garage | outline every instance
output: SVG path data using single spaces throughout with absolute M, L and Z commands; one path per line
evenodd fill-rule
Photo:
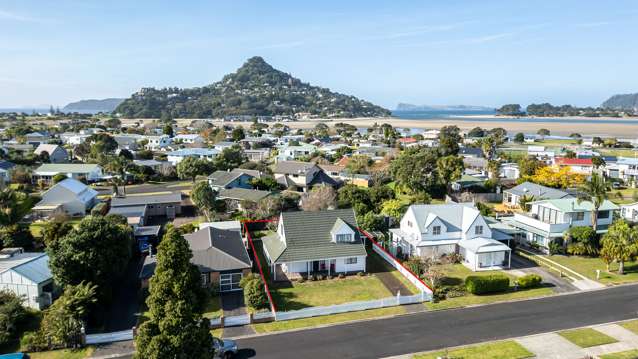
M 242 273 L 240 272 L 238 273 L 230 273 L 220 274 L 220 292 L 224 292 L 231 291 L 241 290 L 240 284 L 239 284 L 242 278 Z

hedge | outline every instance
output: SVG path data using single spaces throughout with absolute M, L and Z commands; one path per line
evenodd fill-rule
M 500 274 L 491 274 L 493 275 L 481 276 L 468 276 L 465 280 L 465 284 L 467 291 L 473 294 L 482 294 L 503 292 L 508 290 L 509 286 L 509 279 L 507 276 Z
M 530 288 L 538 287 L 542 282 L 542 278 L 540 275 L 536 274 L 528 274 L 521 277 L 517 280 L 519 287 L 523 289 Z

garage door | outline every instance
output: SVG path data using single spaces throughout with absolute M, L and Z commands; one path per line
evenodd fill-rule
M 220 291 L 223 292 L 241 290 L 239 283 L 242 278 L 242 273 L 232 273 L 228 274 L 220 274 Z

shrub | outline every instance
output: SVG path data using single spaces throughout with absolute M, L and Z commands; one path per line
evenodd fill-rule
M 473 294 L 482 294 L 502 292 L 507 291 L 509 287 L 509 279 L 507 276 L 500 274 L 492 274 L 494 275 L 482 276 L 468 276 L 465 281 L 466 290 Z
M 109 205 L 105 202 L 100 202 L 94 206 L 90 213 L 92 216 L 101 215 L 103 216 L 107 214 L 109 210 Z
M 43 351 L 48 349 L 48 345 L 46 340 L 41 332 L 31 331 L 33 332 L 28 332 L 24 334 L 20 340 L 20 347 L 24 350 L 30 352 L 34 352 Z
M 265 289 L 260 277 L 254 274 L 251 274 L 241 279 L 240 285 L 243 289 L 244 293 L 244 298 L 246 303 L 253 308 L 258 309 L 267 308 L 269 305 L 268 299 L 265 292 Z
M 542 277 L 536 274 L 528 274 L 521 277 L 517 280 L 519 287 L 523 289 L 532 288 L 538 287 L 542 282 Z
M 564 249 L 563 245 L 558 243 L 554 241 L 553 241 L 549 243 L 549 254 L 552 255 L 560 254 L 564 254 Z

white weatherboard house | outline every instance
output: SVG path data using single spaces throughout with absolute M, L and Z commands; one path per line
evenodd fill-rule
M 622 218 L 630 222 L 635 223 L 633 222 L 638 222 L 638 202 L 634 202 L 636 203 L 625 204 L 620 206 L 620 214 Z
M 463 258 L 463 264 L 474 271 L 509 268 L 511 259 L 511 249 L 507 244 L 511 238 L 509 234 L 492 227 L 472 204 L 463 204 L 453 203 L 434 205 L 414 205 L 410 206 L 400 222 L 400 228 L 391 229 L 391 250 L 398 255 L 419 256 L 423 258 L 434 258 L 453 253 L 459 253 Z
M 42 195 L 42 200 L 32 209 L 42 216 L 48 216 L 52 214 L 63 213 L 72 216 L 84 216 L 97 202 L 98 192 L 77 180 L 68 178 L 62 181 L 53 186 Z
M 52 303 L 52 294 L 54 290 L 53 278 L 48 265 L 49 258 L 46 253 L 24 253 L 21 248 L 5 248 L 0 253 L 0 290 L 7 290 L 24 297 L 24 304 L 31 308 L 41 310 L 48 306 Z
M 565 232 L 571 227 L 586 226 L 592 226 L 592 218 L 593 204 L 588 201 L 579 201 L 575 198 L 562 198 L 536 201 L 530 203 L 531 207 L 528 213 L 515 213 L 513 217 L 503 217 L 503 221 L 511 226 L 519 229 L 526 233 L 524 238 L 518 238 L 525 243 L 533 243 L 546 251 L 549 247 L 549 243 L 556 238 L 562 238 Z M 618 206 L 606 199 L 599 208 L 597 219 L 597 234 L 605 234 L 613 220 L 613 212 L 619 210 Z
M 365 272 L 367 255 L 363 240 L 358 231 L 355 214 L 352 208 L 311 212 L 302 211 L 294 212 L 284 212 L 280 215 L 277 232 L 262 239 L 264 253 L 269 264 L 273 279 L 279 280 L 291 277 L 311 275 L 315 273 L 323 273 L 328 274 Z
M 43 164 L 35 170 L 33 175 L 34 181 L 41 180 L 48 183 L 56 175 L 61 173 L 72 179 L 79 179 L 83 178 L 89 182 L 99 181 L 103 176 L 102 168 L 96 164 L 74 164 L 68 163 L 66 164 Z

